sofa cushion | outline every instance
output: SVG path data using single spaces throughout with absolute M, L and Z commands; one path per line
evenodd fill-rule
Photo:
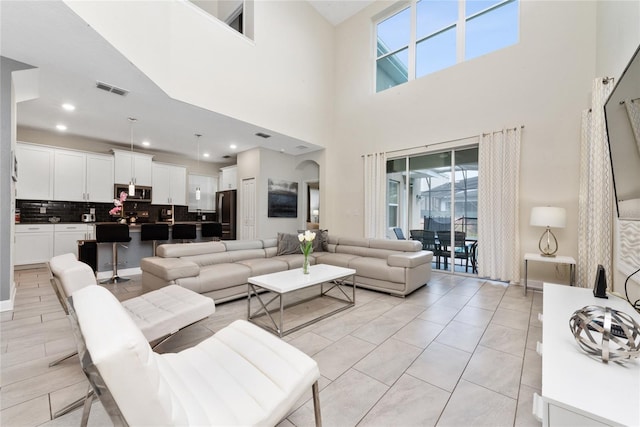
M 278 260 L 286 262 L 289 266 L 288 269 L 302 268 L 304 260 L 303 254 L 299 253 L 297 254 L 281 255 L 276 257 Z M 316 264 L 315 259 L 313 254 L 309 257 L 309 261 L 311 265 Z
M 226 248 L 228 252 L 234 251 L 254 249 L 263 249 L 263 240 L 230 240 L 228 241 L 223 241 L 222 243 Z
M 195 263 L 178 258 L 147 257 L 141 260 L 140 265 L 143 272 L 147 272 L 169 282 L 179 278 L 199 276 L 200 270 L 200 266 Z
M 369 248 L 380 249 L 395 251 L 410 252 L 416 252 L 422 250 L 422 245 L 420 241 L 414 240 L 401 240 L 379 239 L 369 239 Z M 342 239 L 339 244 L 343 244 Z
M 387 260 L 389 266 L 412 268 L 425 263 L 431 263 L 433 256 L 433 252 L 427 251 L 420 251 L 418 252 L 409 252 L 390 255 Z
M 158 256 L 168 258 L 176 258 L 193 255 L 199 255 L 203 254 L 223 252 L 226 250 L 224 245 L 220 242 L 198 242 L 200 243 L 176 244 L 165 244 L 158 246 L 156 252 Z
M 277 240 L 277 245 L 278 249 L 276 254 L 277 256 L 282 255 L 294 254 L 301 253 L 300 242 L 297 234 L 282 233 L 278 233 Z
M 350 261 L 359 257 L 358 255 L 355 255 L 343 253 L 336 253 L 324 252 L 315 257 L 315 259 L 317 264 L 326 264 L 349 268 Z
M 251 276 L 255 276 L 277 272 L 284 271 L 288 269 L 288 263 L 283 260 L 272 258 L 256 258 L 252 259 L 249 259 L 238 261 L 239 264 L 245 265 L 251 269 Z
M 357 270 L 357 276 L 369 277 L 392 282 L 403 283 L 405 279 L 405 270 L 401 267 L 390 267 L 384 259 L 369 257 L 359 257 L 350 260 L 349 267 Z
M 176 279 L 175 283 L 186 288 L 194 291 L 200 293 L 210 292 L 216 290 L 247 283 L 248 279 L 251 275 L 251 270 L 248 266 L 238 263 L 228 263 L 224 264 L 218 264 L 206 266 L 201 268 L 199 277 L 188 277 Z

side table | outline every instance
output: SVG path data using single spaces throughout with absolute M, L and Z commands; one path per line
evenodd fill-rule
M 524 265 L 525 269 L 524 274 L 524 293 L 526 297 L 528 285 L 528 262 L 533 261 L 550 263 L 559 264 L 565 264 L 569 265 L 570 271 L 570 286 L 574 286 L 575 282 L 575 270 L 576 262 L 574 258 L 569 256 L 563 256 L 545 257 L 538 253 L 525 253 L 524 258 Z

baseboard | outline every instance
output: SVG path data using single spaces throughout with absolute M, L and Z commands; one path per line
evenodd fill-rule
M 15 282 L 12 282 L 10 299 L 0 301 L 0 312 L 9 311 L 13 310 L 14 306 L 16 290 Z

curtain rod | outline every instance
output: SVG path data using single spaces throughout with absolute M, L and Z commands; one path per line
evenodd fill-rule
M 395 152 L 406 151 L 424 147 L 426 148 L 443 144 L 446 144 L 454 142 L 461 141 L 476 137 L 477 135 L 470 136 L 443 141 L 430 144 L 425 144 L 417 146 L 387 151 L 386 150 L 385 154 L 393 153 Z M 526 127 L 522 124 L 519 128 L 523 129 Z M 483 133 L 482 136 L 489 135 L 488 133 Z M 367 155 L 361 155 L 361 157 L 365 157 Z M 513 128 L 514 130 L 518 128 Z M 510 129 L 512 128 L 507 128 Z

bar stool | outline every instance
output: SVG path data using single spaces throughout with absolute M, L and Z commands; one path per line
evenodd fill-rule
M 129 226 L 126 224 L 120 224 L 115 223 L 111 224 L 96 224 L 95 229 L 97 243 L 112 243 L 112 259 L 113 269 L 111 278 L 100 282 L 101 284 L 122 282 L 130 280 L 127 278 L 122 278 L 118 276 L 117 266 L 118 264 L 118 252 L 117 247 L 119 243 L 131 242 L 131 238 L 129 234 Z
M 164 241 L 169 240 L 169 228 L 168 224 L 141 224 L 141 241 L 147 241 L 151 240 L 153 245 L 153 256 L 156 256 L 156 249 L 158 240 Z
M 196 240 L 196 224 L 174 224 L 172 227 L 172 240 L 182 240 L 182 243 L 185 243 L 185 240 Z
M 211 237 L 215 241 L 221 240 L 222 236 L 222 223 L 202 223 L 201 228 L 202 237 L 207 238 Z

